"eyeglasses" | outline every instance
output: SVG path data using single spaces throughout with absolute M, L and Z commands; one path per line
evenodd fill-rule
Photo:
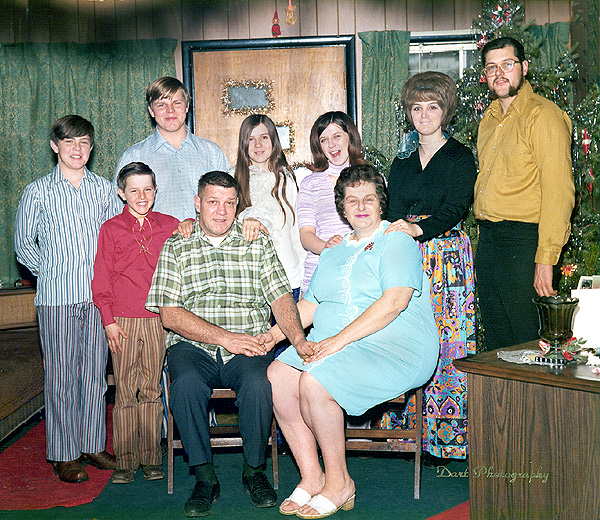
M 497 64 L 492 64 L 484 67 L 485 75 L 488 76 L 492 76 L 496 75 L 498 68 L 504 73 L 508 73 L 512 71 L 516 63 L 521 63 L 517 60 L 507 60 Z

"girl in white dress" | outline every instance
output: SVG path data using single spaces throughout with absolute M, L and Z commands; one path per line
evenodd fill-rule
M 244 235 L 250 240 L 255 239 L 263 225 L 272 238 L 277 253 L 292 287 L 294 296 L 297 301 L 302 278 L 305 253 L 300 241 L 295 208 L 298 189 L 295 176 L 286 159 L 274 123 L 267 115 L 258 114 L 247 117 L 241 124 L 236 167 L 232 172 L 239 184 L 239 194 L 238 217 L 243 223 Z

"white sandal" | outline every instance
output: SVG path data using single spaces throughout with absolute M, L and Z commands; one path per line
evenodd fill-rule
M 286 515 L 296 515 L 300 507 L 308 503 L 311 499 L 311 495 L 306 491 L 299 487 L 296 487 L 292 493 L 287 499 L 283 501 L 279 508 L 279 513 Z M 296 503 L 299 506 L 293 510 L 285 510 L 281 508 L 287 501 Z
M 354 492 L 342 505 L 337 506 L 324 496 L 320 494 L 313 496 L 307 503 L 307 505 L 316 510 L 318 514 L 307 514 L 297 513 L 297 517 L 304 519 L 318 519 L 328 517 L 334 514 L 341 509 L 347 511 L 354 508 L 355 496 Z

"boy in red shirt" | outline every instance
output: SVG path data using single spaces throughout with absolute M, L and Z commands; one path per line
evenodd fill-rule
M 160 444 L 160 431 L 163 409 L 159 382 L 165 355 L 165 333 L 159 316 L 145 309 L 145 303 L 159 255 L 165 240 L 172 235 L 179 222 L 173 217 L 152 211 L 156 190 L 155 174 L 146 163 L 132 162 L 122 168 L 117 177 L 117 192 L 126 203 L 122 213 L 105 222 L 100 229 L 92 286 L 93 300 L 100 312 L 111 352 L 116 385 L 115 407 L 113 413 L 113 445 L 117 461 L 117 468 L 113 476 L 113 483 L 128 483 L 133 481 L 135 473 L 140 465 L 145 480 L 156 480 L 164 477 Z

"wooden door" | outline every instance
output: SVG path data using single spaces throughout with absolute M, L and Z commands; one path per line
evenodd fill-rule
M 348 111 L 347 78 L 346 74 L 347 54 L 346 44 L 309 47 L 230 49 L 193 52 L 191 60 L 193 73 L 193 107 L 194 133 L 220 144 L 233 167 L 236 161 L 238 137 L 241 121 L 251 113 L 263 113 L 268 115 L 277 126 L 283 146 L 290 164 L 298 164 L 312 161 L 309 144 L 310 129 L 316 118 L 323 113 L 332 110 Z

